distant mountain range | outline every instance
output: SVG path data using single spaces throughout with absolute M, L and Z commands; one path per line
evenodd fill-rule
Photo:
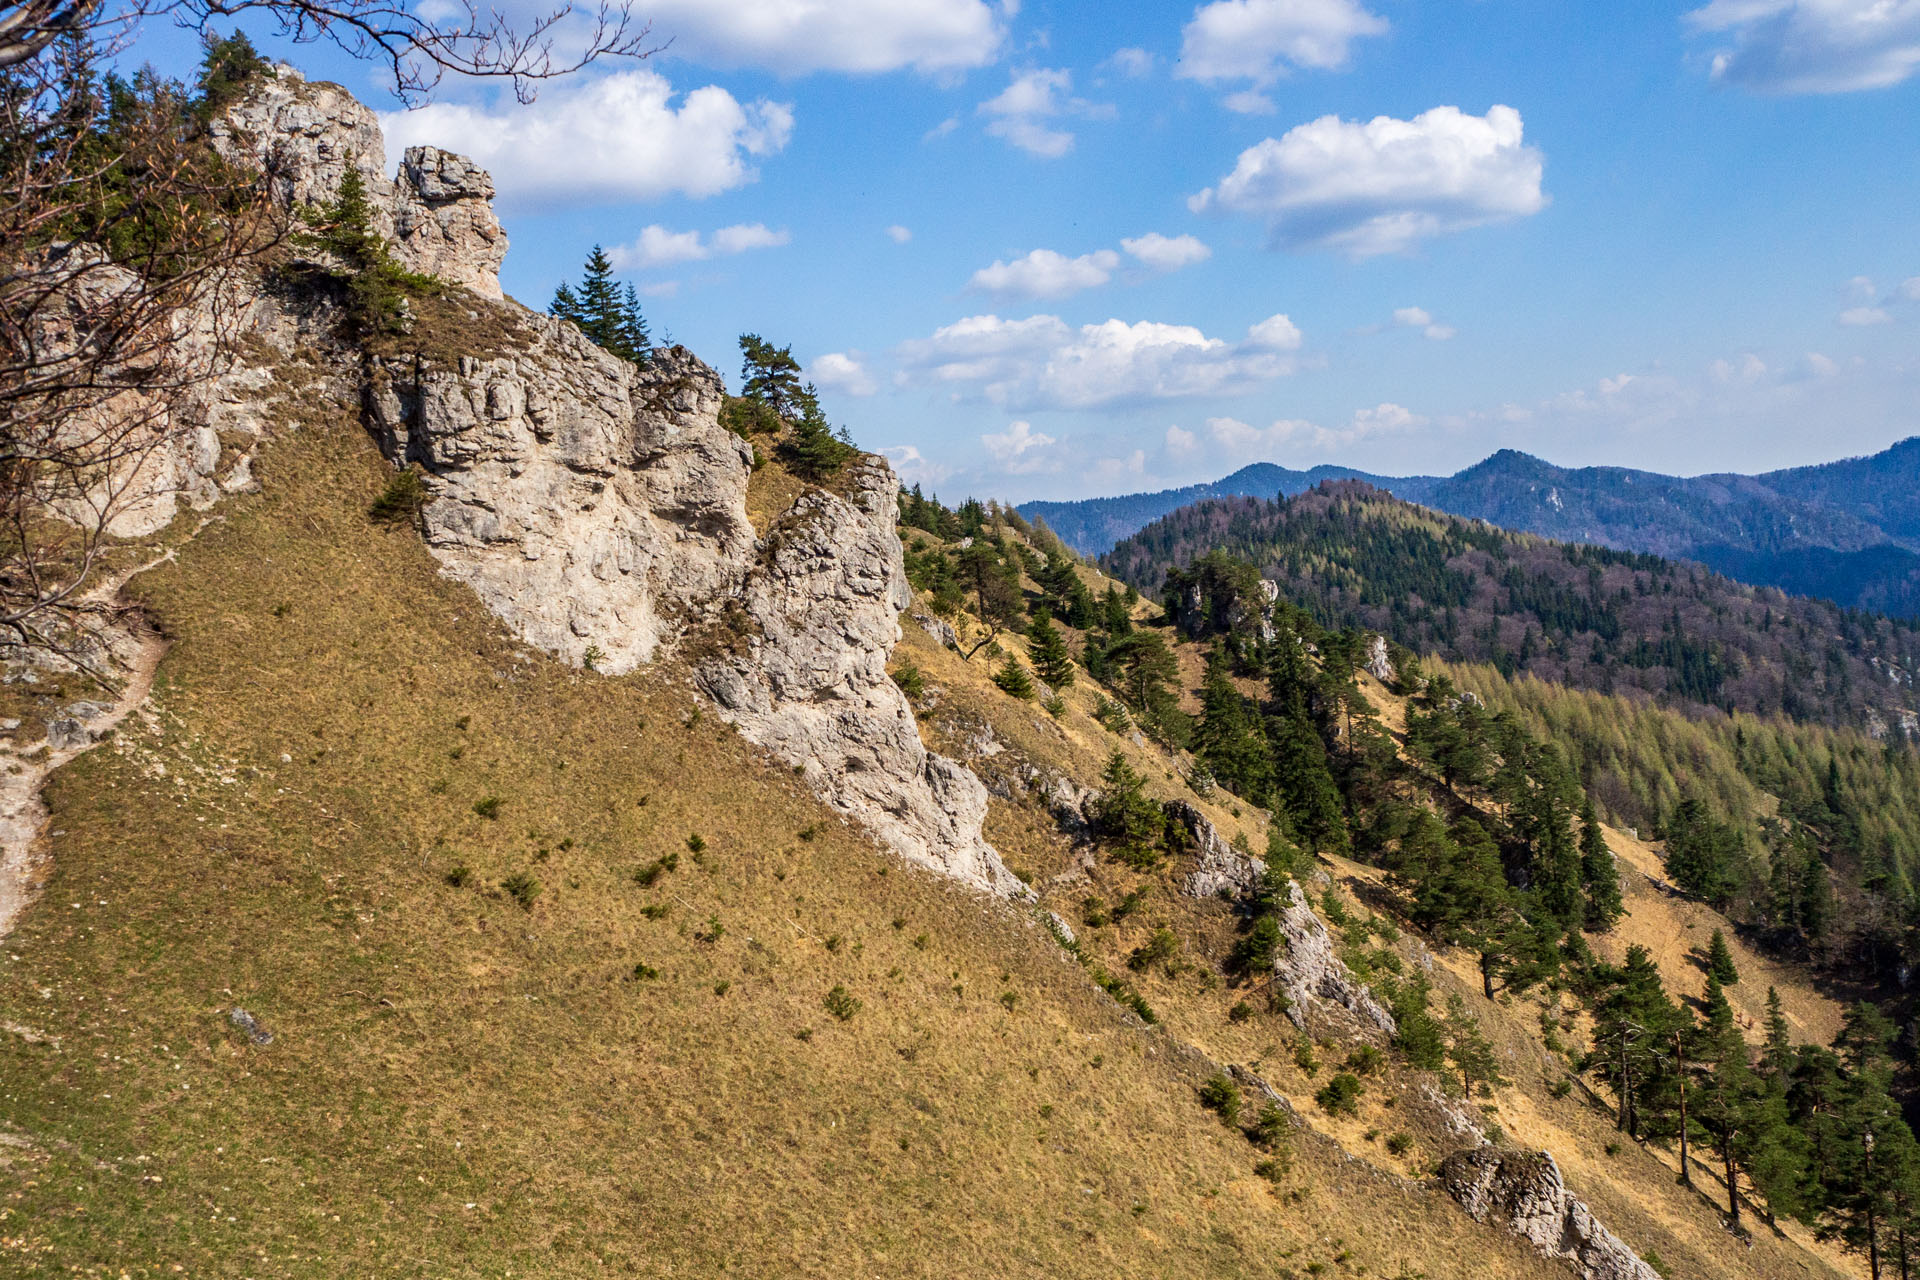
M 1389 477 L 1326 465 L 1302 472 L 1267 463 L 1254 464 L 1211 484 L 1080 502 L 1031 502 L 1018 508 L 1025 517 L 1042 519 L 1071 546 L 1085 554 L 1101 554 L 1151 522 L 1199 500 L 1233 496 L 1294 496 L 1326 480 L 1358 479 L 1421 506 L 1551 538 L 1695 561 L 1733 578 L 1894 616 L 1920 617 L 1920 437 L 1912 437 L 1876 455 L 1752 476 L 1729 474 L 1681 477 L 1617 467 L 1560 468 L 1519 451 L 1504 450 L 1452 476 Z

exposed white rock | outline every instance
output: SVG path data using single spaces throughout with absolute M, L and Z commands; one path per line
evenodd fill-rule
M 374 113 L 337 84 L 307 81 L 297 69 L 281 64 L 208 125 L 213 147 L 229 162 L 256 164 L 269 175 L 273 197 L 283 207 L 294 208 L 331 201 L 350 166 L 362 173 L 372 197 L 379 231 L 391 232 L 390 215 L 378 193 L 386 188 L 384 139 Z
M 466 583 L 522 638 L 569 661 L 617 674 L 651 660 L 662 643 L 738 588 L 753 556 L 755 536 L 744 505 L 752 451 L 716 420 L 724 388 L 716 374 L 680 347 L 659 351 L 645 370 L 611 356 L 566 323 L 513 309 L 526 335 L 510 354 L 484 360 L 465 357 L 452 368 L 405 360 L 374 369 L 366 400 L 376 434 L 391 458 L 424 466 L 430 498 L 423 513 L 427 542 L 450 576 Z
M 1396 1022 L 1365 985 L 1357 982 L 1340 956 L 1324 923 L 1309 905 L 1298 882 L 1289 882 L 1287 902 L 1278 916 L 1284 943 L 1274 959 L 1274 973 L 1292 1000 L 1289 1017 L 1304 1028 L 1303 1010 L 1317 1000 L 1344 1009 L 1364 1031 L 1394 1035 Z
M 393 231 L 396 255 L 413 270 L 437 276 L 490 299 L 503 297 L 498 275 L 509 242 L 491 206 L 495 186 L 489 174 L 466 158 L 437 147 L 415 146 L 406 150 L 393 189 Z
M 1477 1222 L 1497 1224 L 1527 1240 L 1543 1256 L 1567 1262 L 1584 1280 L 1658 1280 L 1658 1273 L 1594 1217 L 1588 1206 L 1569 1191 L 1551 1154 L 1504 1151 L 1489 1144 L 1452 1154 L 1439 1168 L 1440 1184 Z
M 1384 684 L 1390 683 L 1395 679 L 1396 673 L 1389 655 L 1386 637 L 1376 634 L 1370 637 L 1365 662 L 1365 668 L 1374 678 Z
M 760 558 L 739 595 L 743 617 L 730 646 L 699 664 L 698 681 L 745 737 L 802 769 L 809 783 L 831 803 L 854 816 L 903 857 L 984 890 L 1012 896 L 1027 892 L 980 835 L 989 800 L 983 783 L 962 765 L 925 749 L 906 698 L 885 672 L 887 659 L 900 634 L 897 617 L 912 599 L 894 523 L 897 482 L 883 460 L 865 457 L 849 471 L 847 497 L 817 489 L 802 496 L 764 538 Z
M 1175 801 L 1167 805 L 1168 814 L 1183 826 L 1195 844 L 1195 864 L 1181 880 L 1182 890 L 1190 896 L 1201 898 L 1252 893 L 1257 888 L 1266 868 L 1262 860 L 1240 853 L 1221 837 L 1216 827 L 1199 809 L 1184 801 Z

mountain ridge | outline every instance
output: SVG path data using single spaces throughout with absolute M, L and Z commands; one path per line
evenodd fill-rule
M 1554 539 L 1695 561 L 1740 581 L 1825 598 L 1844 606 L 1903 616 L 1920 616 L 1920 437 L 1910 437 L 1876 454 L 1754 475 L 1722 473 L 1682 477 L 1618 466 L 1562 468 L 1519 450 L 1503 449 L 1451 476 L 1384 476 L 1326 464 L 1301 472 L 1269 463 L 1254 463 L 1210 484 L 1079 502 L 1030 502 L 1018 508 L 1026 518 L 1042 520 L 1070 546 L 1086 554 L 1102 554 L 1148 524 L 1193 502 L 1222 497 L 1291 497 L 1328 479 L 1357 479 L 1424 507 Z

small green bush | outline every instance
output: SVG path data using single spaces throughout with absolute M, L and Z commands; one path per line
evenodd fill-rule
M 462 888 L 468 885 L 473 879 L 473 874 L 469 866 L 463 863 L 456 865 L 447 872 L 445 876 L 446 883 L 455 888 Z
M 368 509 L 370 517 L 379 523 L 396 524 L 415 519 L 423 508 L 428 495 L 424 482 L 419 472 L 410 467 L 395 473 Z
M 1202 1084 L 1199 1090 L 1200 1101 L 1203 1106 L 1217 1113 L 1223 1122 L 1230 1126 L 1238 1123 L 1242 1101 L 1239 1087 L 1225 1074 L 1215 1074 Z
M 657 969 L 642 962 L 634 964 L 631 974 L 632 979 L 638 981 L 650 981 L 658 978 L 659 974 Z
M 1315 1054 L 1311 1043 L 1303 1039 L 1296 1047 L 1294 1055 L 1295 1064 L 1299 1069 L 1310 1077 L 1317 1074 L 1320 1064 Z
M 902 660 L 891 674 L 895 683 L 907 698 L 916 702 L 925 695 L 925 676 L 911 661 Z
M 675 851 L 669 853 L 638 869 L 633 874 L 634 881 L 643 887 L 649 887 L 656 883 L 662 876 L 677 869 L 678 855 Z
M 1388 1136 L 1385 1146 L 1388 1152 L 1396 1156 L 1403 1156 L 1413 1149 L 1414 1143 L 1412 1136 L 1404 1132 L 1396 1132 Z
M 541 892 L 542 886 L 538 880 L 526 872 L 516 872 L 501 882 L 501 889 L 524 909 L 531 910 L 534 902 Z
M 1181 946 L 1177 937 L 1170 929 L 1163 926 L 1155 929 L 1147 942 L 1132 951 L 1128 960 L 1128 967 L 1137 972 L 1143 972 L 1157 962 L 1169 961 L 1178 954 Z
M 1278 1103 L 1268 1102 L 1261 1110 L 1249 1132 L 1249 1138 L 1261 1146 L 1272 1147 L 1282 1142 L 1292 1129 L 1292 1119 Z
M 1031 678 L 1018 662 L 1009 657 L 1002 666 L 992 677 L 994 683 L 1004 692 L 1021 700 L 1032 701 L 1036 696 L 1036 690 Z
M 648 904 L 640 907 L 641 915 L 650 920 L 657 920 L 665 918 L 669 914 L 670 907 L 666 904 Z
M 1369 1075 L 1380 1069 L 1385 1063 L 1385 1056 L 1380 1049 L 1372 1045 L 1362 1045 L 1349 1054 L 1344 1064 L 1349 1071 L 1361 1076 Z
M 1246 1000 L 1239 1000 L 1228 1011 L 1229 1021 L 1236 1023 L 1244 1023 L 1252 1017 L 1254 1009 Z
M 843 1022 L 850 1021 L 861 1008 L 861 1002 L 849 993 L 843 985 L 835 985 L 823 999 L 823 1005 L 832 1016 Z
M 1290 1159 L 1276 1157 L 1260 1160 L 1254 1167 L 1254 1174 L 1270 1182 L 1277 1183 L 1283 1179 L 1289 1170 Z
M 504 802 L 496 795 L 488 795 L 477 801 L 472 805 L 472 810 L 476 815 L 489 820 L 497 820 Z
M 1054 694 L 1042 701 L 1041 705 L 1052 717 L 1059 718 L 1067 712 L 1067 705 L 1063 697 L 1058 694 Z
M 1018 1000 L 1017 993 L 1010 991 L 1005 991 L 999 997 L 1000 1002 L 1009 1013 L 1013 1012 L 1017 1006 Z
M 686 846 L 691 853 L 700 854 L 706 849 L 706 842 L 698 833 L 689 834 L 686 840 Z
M 1329 1114 L 1345 1114 L 1358 1117 L 1358 1100 L 1364 1089 L 1360 1079 L 1351 1073 L 1343 1071 L 1337 1074 L 1315 1094 L 1316 1103 Z

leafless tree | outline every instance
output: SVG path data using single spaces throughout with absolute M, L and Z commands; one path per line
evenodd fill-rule
M 191 443 L 193 396 L 234 359 L 247 283 L 287 237 L 284 213 L 269 206 L 269 177 L 222 161 L 208 142 L 207 124 L 233 86 L 214 77 L 195 91 L 148 76 L 105 85 L 93 67 L 133 46 L 144 23 L 168 20 L 211 35 L 214 23 L 248 13 L 268 17 L 293 42 L 324 42 L 387 68 L 395 95 L 417 101 L 447 76 L 505 78 L 525 102 L 540 82 L 608 56 L 646 57 L 648 32 L 623 4 L 580 14 L 567 4 L 523 24 L 466 0 L 450 19 L 430 20 L 395 0 L 0 0 L 0 657 L 24 647 L 51 650 L 85 666 L 90 633 L 115 607 L 98 596 L 103 573 L 123 553 L 125 533 L 153 523 L 153 503 L 172 511 L 172 472 Z

